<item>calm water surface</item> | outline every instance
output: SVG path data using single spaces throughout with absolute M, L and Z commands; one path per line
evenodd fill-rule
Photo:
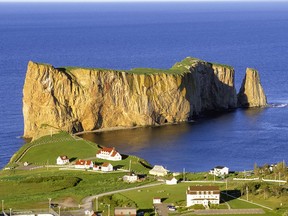
M 287 71 L 288 43 L 288 3 L 196 3 L 94 4 L 17 4 L 0 3 L 0 148 L 0 167 L 4 166 L 12 155 L 24 142 L 20 137 L 23 133 L 22 92 L 28 60 L 49 63 L 57 67 L 70 65 L 75 66 L 126 69 L 141 67 L 170 68 L 176 61 L 180 61 L 188 55 L 210 61 L 233 65 L 236 71 L 236 87 L 240 86 L 246 67 L 254 67 L 260 71 L 262 82 L 270 103 L 274 103 L 281 106 L 259 110 L 238 110 L 225 115 L 213 116 L 190 123 L 153 128 L 144 128 L 132 130 L 108 132 L 94 135 L 85 135 L 85 138 L 94 140 L 103 145 L 116 146 L 122 153 L 139 155 L 154 164 L 162 164 L 172 170 L 181 170 L 185 168 L 190 171 L 207 170 L 216 165 L 225 165 L 235 170 L 252 169 L 254 162 L 261 164 L 287 160 L 287 136 L 288 92 L 287 85 L 288 75 Z

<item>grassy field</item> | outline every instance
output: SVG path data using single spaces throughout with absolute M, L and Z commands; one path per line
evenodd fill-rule
M 53 202 L 61 202 L 67 198 L 72 199 L 74 203 L 79 204 L 84 197 L 109 191 L 137 186 L 150 182 L 128 184 L 122 181 L 123 173 L 96 173 L 85 171 L 61 171 L 57 169 L 38 169 L 29 171 L 17 170 L 11 170 L 1 171 L 0 176 L 0 183 L 1 199 L 5 200 L 5 205 L 8 209 L 10 207 L 14 209 L 45 208 L 47 205 L 48 198 L 52 198 Z

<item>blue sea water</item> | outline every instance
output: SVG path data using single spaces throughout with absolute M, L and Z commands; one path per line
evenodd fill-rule
M 4 166 L 12 155 L 25 142 L 20 137 L 23 133 L 22 92 L 28 60 L 49 63 L 57 67 L 72 65 L 76 66 L 123 69 L 142 67 L 170 68 L 176 61 L 180 61 L 188 55 L 213 62 L 218 62 L 234 66 L 236 73 L 236 85 L 239 90 L 246 67 L 252 67 L 259 70 L 264 88 L 270 103 L 276 105 L 263 109 L 237 110 L 224 115 L 210 116 L 190 123 L 153 128 L 145 128 L 85 135 L 87 139 L 95 140 L 100 144 L 115 146 L 123 153 L 137 155 L 146 159 L 153 164 L 162 164 L 171 170 L 204 171 L 216 165 L 225 165 L 234 170 L 252 169 L 254 163 L 263 164 L 287 160 L 288 121 L 288 91 L 287 87 L 288 73 L 287 69 L 288 49 L 288 2 L 228 3 L 75 3 L 0 3 L 0 167 Z

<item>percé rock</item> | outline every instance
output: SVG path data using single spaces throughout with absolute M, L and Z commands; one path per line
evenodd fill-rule
M 206 111 L 225 110 L 237 107 L 237 97 L 234 85 L 234 69 L 228 66 L 210 63 L 189 57 L 178 63 L 168 70 L 137 69 L 129 71 L 122 71 L 98 69 L 72 68 L 55 68 L 51 65 L 29 62 L 23 92 L 24 137 L 35 137 L 42 129 L 47 133 L 54 128 L 70 132 L 77 132 L 116 127 L 123 127 L 157 125 L 187 121 L 192 117 Z
M 262 86 L 260 82 L 260 79 L 259 74 L 257 70 L 251 68 L 247 68 L 246 71 L 245 77 L 243 81 L 239 92 L 237 96 L 238 98 L 238 106 L 241 107 L 263 107 L 267 105 L 267 99 Z

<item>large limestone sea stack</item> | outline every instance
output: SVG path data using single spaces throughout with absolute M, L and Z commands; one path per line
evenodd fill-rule
M 259 74 L 257 70 L 251 68 L 247 68 L 244 80 L 243 81 L 240 90 L 238 94 L 238 105 L 241 107 L 262 107 L 267 105 L 267 99 L 262 86 L 260 82 L 260 79 Z
M 157 125 L 187 121 L 194 116 L 207 111 L 217 111 L 237 108 L 237 97 L 234 82 L 234 69 L 229 66 L 210 63 L 197 59 L 188 57 L 168 70 L 150 69 L 135 69 L 127 71 L 120 71 L 103 69 L 67 68 L 55 68 L 51 65 L 29 62 L 23 92 L 24 137 L 34 137 L 48 133 L 53 129 L 75 132 L 87 131 L 110 128 L 153 125 Z

